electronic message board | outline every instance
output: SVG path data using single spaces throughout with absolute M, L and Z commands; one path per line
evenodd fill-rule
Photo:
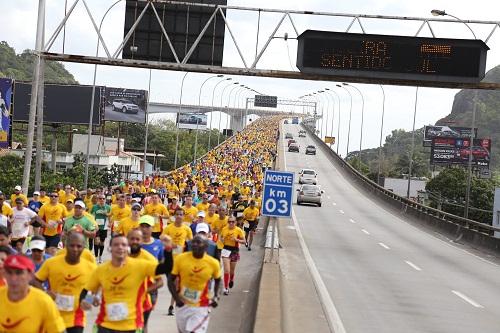
M 338 75 L 342 76 L 405 80 L 416 80 L 450 82 L 479 82 L 485 76 L 486 54 L 489 47 L 480 40 L 449 39 L 347 33 L 307 30 L 298 37 L 298 43 L 297 66 L 301 72 L 315 74 Z

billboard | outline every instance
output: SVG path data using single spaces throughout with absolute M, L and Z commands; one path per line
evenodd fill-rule
M 454 138 L 435 138 L 432 140 L 431 151 L 431 164 L 444 164 L 448 165 L 452 164 L 467 165 L 469 160 L 470 150 L 470 139 Z M 491 152 L 491 139 L 474 139 L 472 149 L 472 165 L 481 168 L 489 168 Z
M 182 114 L 178 114 L 177 123 L 178 128 L 185 129 L 191 129 L 206 130 L 207 128 L 207 115 L 205 114 L 184 114 L 180 113 Z
M 327 136 L 325 136 L 325 140 L 324 138 L 325 143 L 330 144 L 335 144 L 335 137 Z
M 254 106 L 257 107 L 264 107 L 277 108 L 277 96 L 257 95 L 255 95 L 254 102 Z
M 441 126 L 425 126 L 424 133 L 424 138 L 423 147 L 431 147 L 432 143 L 432 139 L 437 138 L 470 138 L 471 128 L 469 127 L 463 127 Z M 474 128 L 474 133 L 473 137 L 477 139 L 477 128 Z
M 45 124 L 66 124 L 83 125 L 88 124 L 90 115 L 92 96 L 92 86 L 68 85 L 46 84 L 44 88 L 44 112 L 43 116 Z M 12 113 L 13 113 L 13 121 L 28 122 L 29 116 L 31 89 L 31 84 L 16 82 L 14 85 L 14 93 Z M 101 115 L 100 111 L 101 91 L 101 87 L 96 87 L 95 91 L 93 121 L 93 125 L 100 125 Z
M 147 91 L 143 90 L 107 87 L 104 90 L 104 121 L 111 121 L 135 123 L 139 123 L 144 124 L 146 121 L 147 97 Z
M 12 86 L 12 80 L 5 78 L 0 78 L 0 148 L 8 148 L 10 145 L 10 112 L 11 108 Z
M 223 5 L 227 5 L 227 0 L 185 0 L 184 3 L 194 3 L 189 5 L 155 3 L 127 0 L 126 5 L 124 31 L 124 37 L 129 32 L 146 5 L 150 6 L 145 12 L 137 27 L 124 47 L 122 57 L 126 59 L 136 59 L 165 62 L 177 62 L 163 33 L 164 28 L 180 61 L 183 59 L 214 12 L 214 8 L 194 5 L 196 3 Z M 218 12 L 209 25 L 187 63 L 218 66 L 222 66 L 225 29 L 224 19 Z M 153 4 L 160 18 L 161 26 L 155 13 L 151 7 Z M 222 9 L 225 16 L 227 9 Z

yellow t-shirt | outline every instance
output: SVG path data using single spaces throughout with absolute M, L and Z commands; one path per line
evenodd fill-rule
M 229 229 L 229 227 L 224 227 L 221 232 L 220 234 L 219 241 L 222 245 L 227 246 L 235 247 L 239 247 L 239 243 L 233 240 L 233 237 L 237 239 L 243 240 L 245 237 L 244 232 L 241 228 L 237 227 L 232 228 L 234 229 Z
M 127 236 L 130 231 L 139 227 L 139 220 L 135 221 L 130 217 L 127 217 L 119 221 L 117 229 L 116 227 L 114 231 L 114 232 Z
M 207 202 L 207 203 L 200 202 L 196 207 L 198 211 L 206 211 L 204 212 L 208 213 L 208 209 L 210 205 L 211 204 Z
M 168 193 L 168 198 L 170 199 L 176 197 L 177 197 L 178 193 L 180 192 L 179 187 L 175 184 L 167 184 L 166 188 Z
M 65 331 L 65 324 L 53 300 L 43 291 L 33 287 L 29 287 L 29 291 L 26 297 L 22 300 L 18 302 L 12 302 L 8 299 L 7 292 L 7 287 L 0 287 L 0 315 L 0 332 L 13 333 L 37 333 L 41 332 L 52 333 L 59 333 Z
M 13 207 L 15 205 L 15 201 L 17 198 L 21 198 L 23 200 L 24 206 L 26 206 L 28 205 L 28 201 L 26 196 L 22 193 L 18 193 L 20 194 L 12 194 L 10 198 L 11 201 L 10 202 Z
M 225 216 L 222 220 L 219 215 L 218 219 L 213 222 L 211 226 L 213 231 L 220 233 L 224 227 L 226 227 L 228 224 L 228 216 Z
M 251 208 L 253 207 L 248 207 L 244 209 L 243 214 L 243 218 L 247 221 L 255 221 L 259 215 L 259 210 L 257 207 Z
M 4 203 L 3 203 L 0 210 L 0 213 L 5 216 L 11 216 L 13 214 L 13 210 L 8 204 Z
M 113 267 L 110 260 L 96 268 L 87 285 L 86 289 L 95 293 L 100 287 L 102 290 L 102 305 L 96 320 L 96 324 L 108 329 L 122 331 L 135 330 L 143 327 L 143 299 L 145 290 L 143 288 L 146 277 L 154 277 L 157 263 L 147 260 L 131 258 L 129 256 L 123 266 L 119 267 Z
M 73 202 L 76 197 L 73 193 L 67 194 L 64 192 L 63 194 L 59 196 L 59 202 L 63 204 L 66 204 L 67 201 L 71 199 L 72 201 L 73 199 Z
M 179 227 L 176 226 L 174 222 L 165 227 L 162 232 L 162 235 L 169 235 L 172 239 L 172 243 L 178 247 L 173 249 L 173 255 L 175 256 L 183 252 L 184 247 L 187 240 L 192 240 L 193 236 L 191 228 L 183 224 Z
M 43 205 L 51 203 L 50 202 L 50 197 L 48 196 L 41 196 L 40 195 L 39 200 Z
M 115 222 L 117 222 L 131 215 L 131 210 L 129 206 L 125 205 L 125 207 L 121 208 L 117 205 L 112 205 L 110 213 L 111 213 L 110 218 L 113 222 L 112 228 L 113 227 L 114 227 Z
M 184 217 L 183 221 L 190 224 L 194 219 L 196 216 L 198 212 L 198 210 L 196 207 L 192 206 L 189 208 L 185 207 L 187 206 L 182 206 L 182 207 L 184 211 Z
M 211 216 L 208 214 L 206 216 L 204 220 L 205 220 L 205 222 L 211 226 L 212 226 L 215 221 L 219 219 L 219 215 L 215 213 Z
M 78 264 L 72 265 L 67 263 L 64 256 L 55 256 L 45 261 L 35 275 L 38 280 L 43 281 L 48 280 L 51 291 L 56 294 L 56 305 L 64 321 L 67 328 L 76 326 L 85 327 L 86 321 L 85 313 L 80 307 L 79 297 L 82 290 L 86 286 L 91 275 L 97 266 L 93 263 L 86 260 L 81 260 Z
M 68 213 L 65 206 L 61 204 L 52 205 L 53 204 L 42 205 L 38 213 L 39 217 L 50 225 L 44 229 L 43 235 L 48 236 L 52 236 L 56 235 L 61 232 L 62 228 L 62 224 L 56 224 L 62 219 L 68 215 Z
M 85 248 L 84 248 L 80 258 L 90 262 L 94 264 L 96 264 L 96 260 L 93 254 L 89 249 Z M 63 248 L 56 253 L 56 256 L 66 256 L 67 252 L 67 248 Z
M 152 232 L 161 232 L 163 228 L 163 225 L 166 225 L 168 221 L 168 218 L 170 215 L 167 208 L 164 205 L 160 203 L 156 204 L 150 203 L 145 206 L 144 211 L 145 215 L 150 215 L 154 217 L 155 220 L 155 224 L 153 227 Z M 166 216 L 165 220 L 159 218 L 159 216 Z M 155 214 L 158 215 L 158 216 L 154 216 Z
M 206 254 L 202 258 L 198 259 L 193 256 L 192 252 L 186 252 L 175 257 L 173 268 L 171 274 L 179 276 L 179 294 L 188 306 L 196 307 L 209 305 L 209 284 L 211 279 L 217 279 L 221 277 L 220 265 L 217 260 Z

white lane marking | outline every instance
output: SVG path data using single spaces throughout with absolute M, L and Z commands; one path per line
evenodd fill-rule
M 367 230 L 363 229 L 361 229 L 362 232 L 368 235 L 370 235 L 370 234 Z
M 379 242 L 378 244 L 382 247 L 388 250 L 390 250 L 390 247 L 386 245 L 383 243 Z
M 333 206 L 336 206 L 338 204 L 336 202 L 332 202 Z
M 405 264 L 406 262 L 409 266 L 418 271 L 421 271 L 422 269 L 416 265 L 409 261 L 406 261 L 405 259 Z
M 458 291 L 452 290 L 452 293 L 459 297 L 468 303 L 477 308 L 483 308 L 485 307 L 476 302 L 470 298 Z
M 324 282 L 312 258 L 303 236 L 295 214 L 294 209 L 292 209 L 292 219 L 302 251 L 303 251 L 305 260 L 312 277 L 322 305 L 323 310 L 327 319 L 327 321 L 331 331 L 337 333 L 346 333 L 346 331 L 339 314 L 336 308 Z M 287 170 L 285 147 L 283 144 L 284 170 Z
M 318 293 L 320 297 L 321 303 L 329 325 L 332 332 L 339 333 L 346 333 L 343 323 L 323 280 L 315 264 L 306 244 L 293 209 L 292 210 L 292 218 L 302 250 L 303 251 L 306 263 L 311 274 Z
M 340 210 L 338 211 L 342 214 L 346 213 L 342 210 Z
M 356 224 L 356 221 L 352 220 L 354 219 L 349 219 L 349 223 L 350 222 L 354 224 Z

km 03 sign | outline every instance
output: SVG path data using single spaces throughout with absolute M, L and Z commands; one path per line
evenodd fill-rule
M 262 215 L 272 217 L 290 217 L 292 205 L 294 180 L 294 173 L 266 170 L 264 177 L 264 188 L 262 208 Z

